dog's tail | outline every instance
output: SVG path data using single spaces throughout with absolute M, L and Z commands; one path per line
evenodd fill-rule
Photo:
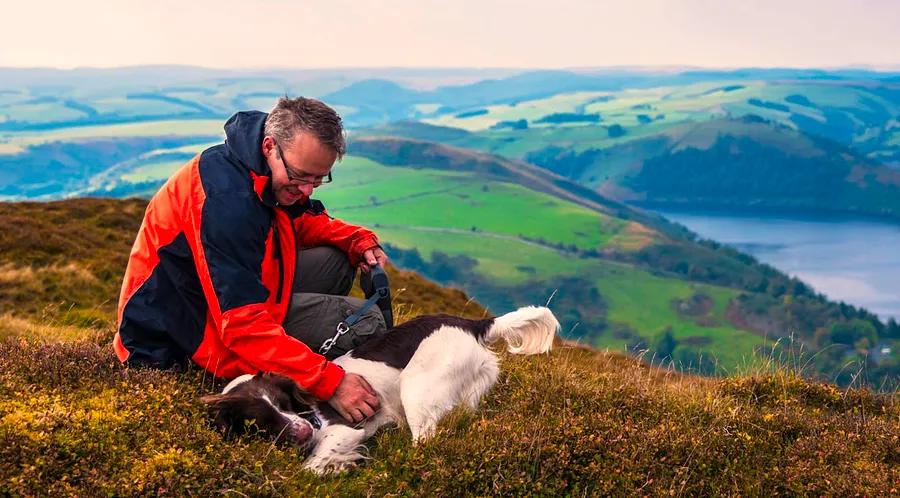
M 507 349 L 510 353 L 528 355 L 546 352 L 551 348 L 554 337 L 559 330 L 560 324 L 550 310 L 545 307 L 527 306 L 499 317 L 495 318 L 484 337 L 484 342 L 490 344 L 502 339 L 507 343 Z

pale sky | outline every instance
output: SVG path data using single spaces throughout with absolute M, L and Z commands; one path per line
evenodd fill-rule
M 185 64 L 219 68 L 444 67 L 492 67 L 541 68 L 673 65 L 720 67 L 830 67 L 852 65 L 900 68 L 900 0 L 444 0 L 394 0 L 374 1 L 324 0 L 3 0 L 0 21 L 0 66 L 68 68 L 82 66 L 105 67 L 151 64 Z

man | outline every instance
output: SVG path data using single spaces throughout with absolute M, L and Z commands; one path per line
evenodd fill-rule
M 374 392 L 362 376 L 346 373 L 328 360 L 386 328 L 377 307 L 372 307 L 354 327 L 363 332 L 349 335 L 326 358 L 315 351 L 357 303 L 343 296 L 349 292 L 357 264 L 364 271 L 387 260 L 373 232 L 329 217 L 321 203 L 309 197 L 315 188 L 331 180 L 331 168 L 345 150 L 341 119 L 333 109 L 314 99 L 280 99 L 271 113 L 238 112 L 225 124 L 226 142 L 206 150 L 176 172 L 150 201 L 129 259 L 118 306 L 118 329 L 113 344 L 119 360 L 128 365 L 167 368 L 192 361 L 215 375 L 228 378 L 265 371 L 286 375 L 315 397 L 327 401 L 347 420 L 357 422 L 372 415 L 380 407 Z

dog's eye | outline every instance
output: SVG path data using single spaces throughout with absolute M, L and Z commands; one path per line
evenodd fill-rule
M 275 401 L 275 405 L 279 410 L 289 412 L 293 412 L 293 408 L 289 399 L 285 396 L 278 396 Z

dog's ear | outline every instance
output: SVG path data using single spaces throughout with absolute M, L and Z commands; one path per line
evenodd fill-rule
M 220 404 L 227 395 L 225 394 L 215 394 L 213 395 L 205 395 L 200 398 L 202 402 L 206 404 L 215 406 Z
M 235 428 L 233 423 L 234 421 L 234 409 L 238 401 L 238 397 L 227 394 L 215 394 L 201 397 L 201 401 L 207 405 L 207 411 L 210 418 L 218 429 L 226 435 Z

